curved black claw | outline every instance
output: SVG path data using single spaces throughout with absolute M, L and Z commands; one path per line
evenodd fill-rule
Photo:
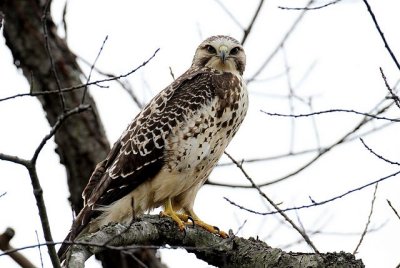
M 188 221 L 189 219 L 192 223 L 192 227 L 194 228 L 195 226 L 195 220 L 190 216 L 188 216 Z

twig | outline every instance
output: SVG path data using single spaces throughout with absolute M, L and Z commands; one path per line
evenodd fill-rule
M 394 212 L 395 214 L 398 218 L 400 221 L 400 216 L 396 209 L 394 208 L 389 200 L 387 200 L 388 205 L 389 205 Z
M 324 201 L 316 202 L 312 202 L 312 204 L 292 207 L 277 210 L 273 211 L 264 212 L 260 212 L 241 206 L 225 197 L 223 198 L 231 204 L 241 209 L 257 215 L 264 215 L 262 216 L 277 214 L 277 213 L 290 211 L 310 208 L 320 206 L 342 198 L 353 193 L 364 189 L 375 184 L 379 183 L 388 179 L 396 176 L 400 174 L 400 170 L 396 172 L 391 174 L 387 176 L 380 178 L 369 183 L 353 189 L 341 194 L 325 200 Z
M 375 115 L 369 113 L 354 111 L 356 110 L 346 109 L 332 109 L 328 110 L 325 110 L 311 113 L 303 114 L 288 114 L 274 113 L 268 112 L 261 110 L 261 112 L 270 116 L 286 117 L 295 118 L 307 117 L 329 113 L 343 112 L 344 113 L 353 113 L 358 115 L 362 115 L 368 117 L 369 117 L 380 120 L 385 120 L 395 122 L 400 122 L 400 119 L 383 117 Z
M 62 124 L 66 119 L 72 115 L 88 110 L 90 107 L 90 105 L 80 105 L 80 106 L 65 112 L 59 116 L 57 120 L 53 126 L 51 130 L 42 140 L 36 149 L 30 161 L 32 165 L 35 165 L 39 154 L 48 140 L 52 138 L 56 131 L 60 128 Z
M 384 44 L 392 59 L 396 65 L 399 70 L 400 70 L 400 65 L 396 57 L 388 44 L 383 32 L 382 31 L 371 8 L 367 0 L 363 0 L 372 19 L 374 23 L 375 27 L 378 31 L 381 38 L 384 43 Z
M 324 8 L 328 6 L 333 5 L 343 0 L 336 0 L 334 1 L 333 1 L 323 5 L 315 7 L 294 7 L 296 8 L 288 7 L 278 6 L 278 8 L 285 10 L 315 10 Z
M 89 83 L 93 70 L 99 58 L 108 39 L 108 34 L 103 41 L 103 42 L 94 61 L 90 68 L 89 74 L 87 78 L 86 85 Z M 88 86 L 85 86 L 83 92 L 81 103 L 82 104 L 83 104 L 85 99 L 88 88 Z
M 218 0 L 215 0 L 227 14 L 235 23 L 236 25 L 244 31 L 244 28 L 236 18 L 222 2 Z
M 296 27 L 302 19 L 307 11 L 308 10 L 303 10 L 286 33 L 282 39 L 270 55 L 263 63 L 253 75 L 247 80 L 247 84 L 251 83 L 265 68 L 287 40 Z M 315 0 L 311 0 L 307 3 L 306 7 L 309 7 L 314 1 Z
M 96 81 L 79 85 L 66 88 L 62 89 L 61 90 L 62 93 L 72 91 L 86 87 L 86 86 L 98 84 L 100 83 L 112 81 L 127 77 L 128 76 L 135 72 L 139 69 L 143 67 L 152 60 L 160 49 L 157 49 L 151 57 L 140 65 L 134 69 L 124 74 L 117 76 L 105 79 L 96 80 Z M 0 101 L 3 101 L 13 99 L 18 97 L 33 96 L 39 96 L 53 94 L 59 93 L 59 91 L 57 90 L 51 90 L 53 91 L 36 92 L 28 93 L 24 93 L 18 94 L 0 99 Z
M 143 106 L 138 98 L 135 94 L 128 80 L 126 80 L 122 81 L 122 79 L 118 79 L 114 81 L 119 84 L 122 88 L 123 89 L 127 92 L 134 102 L 139 108 Z M 101 70 L 95 66 L 94 65 L 94 69 L 97 73 L 106 77 L 113 78 L 117 77 L 117 76 L 111 73 L 108 73 Z M 79 60 L 81 60 L 81 61 L 89 66 L 92 64 L 80 56 L 78 56 Z
M 175 80 L 175 76 L 173 71 L 171 67 L 172 66 L 169 66 L 170 74 L 173 80 Z
M 44 7 L 42 18 L 43 36 L 44 34 L 46 52 L 47 52 L 50 62 L 51 66 L 51 70 L 56 82 L 57 87 L 59 95 L 62 111 L 65 111 L 66 107 L 65 104 L 65 100 L 63 94 L 61 90 L 62 89 L 60 80 L 59 79 L 58 74 L 55 68 L 54 59 L 51 50 L 48 36 L 47 21 L 47 16 L 49 16 L 49 9 L 51 1 L 52 0 L 46 0 Z
M 41 246 L 38 246 L 39 255 L 40 259 L 41 265 L 42 268 L 44 267 L 43 264 L 43 259 L 42 255 Z M 36 239 L 38 244 L 40 243 L 40 242 L 37 230 L 35 230 Z
M 241 43 L 243 46 L 247 39 L 251 31 L 256 19 L 258 16 L 263 4 L 264 4 L 264 0 L 260 0 L 260 2 L 255 12 L 249 25 L 245 30 L 244 28 L 244 33 Z
M 360 140 L 364 146 L 367 150 L 378 158 L 384 161 L 393 165 L 397 165 L 400 166 L 400 163 L 398 162 L 391 161 L 385 158 L 381 155 L 372 150 L 369 146 L 368 147 L 362 138 L 360 138 Z
M 397 107 L 400 108 L 400 98 L 394 93 L 392 89 L 389 85 L 388 83 L 385 75 L 382 68 L 380 66 L 379 70 L 380 68 L 381 75 L 384 81 L 385 85 L 389 92 Z
M 359 241 L 356 247 L 353 252 L 354 256 L 356 254 L 358 250 L 362 243 L 365 236 L 368 231 L 369 226 L 373 212 L 375 202 L 376 198 L 376 194 L 378 187 L 378 182 L 375 186 L 375 190 L 374 191 L 372 200 L 371 205 L 370 212 L 368 217 L 367 222 L 364 229 L 362 233 Z
M 294 95 L 295 97 L 294 90 L 291 80 L 291 77 L 289 73 L 289 67 L 290 69 L 288 62 L 286 52 L 284 45 L 282 45 L 282 52 L 285 69 L 286 78 L 288 90 L 288 101 L 290 113 L 293 114 L 294 112 Z M 292 118 L 290 124 L 290 137 L 289 148 L 289 152 L 292 152 L 294 147 L 295 132 L 296 126 L 295 118 Z
M 310 247 L 317 253 L 319 253 L 319 252 L 306 233 L 302 230 L 278 207 L 278 205 L 269 198 L 254 182 L 252 179 L 243 168 L 241 164 L 237 162 L 234 158 L 225 151 L 225 155 L 226 155 L 230 158 L 232 162 L 234 162 L 236 166 L 240 169 L 243 174 L 249 181 L 252 185 L 259 193 L 259 194 L 267 200 L 277 211 L 295 230 L 299 233 Z

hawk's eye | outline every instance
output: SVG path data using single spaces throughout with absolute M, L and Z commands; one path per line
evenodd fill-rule
M 236 55 L 240 50 L 240 48 L 239 47 L 235 47 L 231 49 L 230 54 L 231 55 Z
M 216 54 L 216 50 L 213 46 L 209 45 L 206 45 L 205 47 L 207 51 L 211 54 Z

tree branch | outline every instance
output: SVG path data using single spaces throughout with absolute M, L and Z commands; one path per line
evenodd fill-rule
M 84 262 L 91 256 L 102 251 L 106 248 L 120 251 L 126 255 L 132 250 L 140 248 L 184 248 L 188 251 L 193 253 L 199 258 L 218 267 L 286 267 L 364 267 L 362 260 L 356 260 L 354 255 L 345 252 L 320 254 L 308 253 L 288 253 L 276 248 L 272 248 L 260 240 L 252 238 L 247 239 L 236 237 L 230 231 L 231 237 L 227 239 L 223 239 L 203 230 L 197 227 L 187 228 L 185 232 L 180 231 L 174 222 L 168 218 L 161 218 L 156 215 L 145 215 L 132 224 L 128 225 L 116 224 L 108 225 L 97 232 L 83 237 L 74 243 L 69 254 L 69 267 L 84 268 Z M 104 241 L 109 241 L 105 247 Z
M 10 251 L 9 255 L 20 267 L 25 268 L 35 268 L 35 266 L 26 258 L 19 252 L 18 251 L 12 252 L 11 252 L 14 248 L 9 244 L 10 240 L 14 237 L 15 233 L 15 231 L 11 228 L 7 228 L 5 232 L 4 233 L 0 235 L 0 250 L 5 251 Z
M 363 0 L 372 19 L 374 23 L 375 27 L 379 33 L 379 34 L 381 38 L 384 43 L 385 47 L 390 55 L 395 64 L 400 71 L 400 65 L 396 57 L 390 47 L 380 27 L 372 10 L 367 0 Z

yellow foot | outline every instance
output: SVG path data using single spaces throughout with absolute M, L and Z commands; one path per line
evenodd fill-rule
M 208 224 L 199 219 L 199 218 L 192 209 L 186 209 L 185 212 L 189 215 L 191 215 L 187 218 L 194 222 L 193 223 L 186 221 L 185 221 L 187 225 L 191 225 L 190 224 L 199 226 L 200 227 L 211 233 L 218 235 L 223 238 L 227 238 L 228 236 L 229 235 L 225 232 L 219 229 L 219 228 Z
M 227 238 L 228 236 L 229 235 L 225 232 L 221 230 L 217 227 L 216 226 L 212 226 L 200 220 L 194 220 L 193 224 L 198 226 L 204 229 L 209 232 L 217 235 L 223 238 Z M 193 223 L 187 222 L 185 223 L 188 225 L 189 225 Z
M 166 211 L 162 211 L 161 213 L 160 211 L 160 216 L 163 217 L 170 217 L 173 221 L 177 223 L 178 226 L 181 231 L 184 230 L 185 226 L 185 222 L 181 220 L 179 216 L 174 212 L 175 213 L 170 213 Z
M 188 220 L 191 217 L 187 216 L 189 215 L 176 213 L 173 209 L 171 204 L 171 200 L 169 199 L 164 205 L 164 211 L 160 212 L 160 216 L 163 217 L 169 217 L 175 222 L 176 222 L 180 230 L 183 231 L 185 228 L 185 224 Z

